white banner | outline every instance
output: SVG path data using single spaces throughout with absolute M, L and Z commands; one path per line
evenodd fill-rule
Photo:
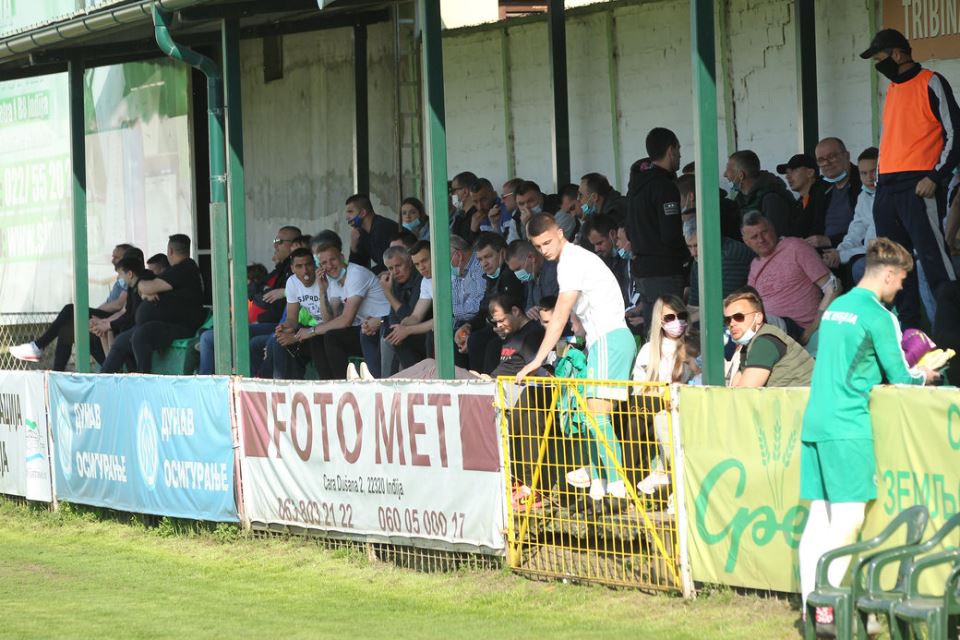
M 52 498 L 49 458 L 47 420 L 45 397 L 45 373 L 37 371 L 0 371 L 0 493 L 24 497 L 30 500 L 50 502 Z
M 363 536 L 369 540 L 465 550 L 467 546 L 494 553 L 504 550 L 504 481 L 501 445 L 493 406 L 494 382 L 394 381 L 316 383 L 242 380 L 235 387 L 241 446 L 241 480 L 246 519 L 254 523 L 284 524 Z

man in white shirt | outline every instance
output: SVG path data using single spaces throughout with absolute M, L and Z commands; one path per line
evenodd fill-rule
M 534 246 L 547 260 L 558 261 L 557 272 L 559 295 L 542 343 L 535 358 L 516 375 L 518 384 L 528 374 L 537 370 L 560 339 L 572 312 L 578 318 L 585 331 L 588 353 L 586 378 L 596 380 L 629 380 L 636 351 L 635 340 L 626 325 L 624 303 L 617 280 L 603 261 L 595 254 L 567 241 L 557 222 L 548 214 L 533 216 L 528 225 L 529 236 Z M 626 492 L 624 480 L 616 471 L 616 466 L 622 466 L 622 452 L 611 419 L 614 401 L 627 399 L 626 387 L 587 385 L 584 392 L 590 414 L 587 418 L 588 428 L 595 440 L 598 460 L 593 462 L 590 492 L 594 509 L 622 508 Z M 604 503 L 598 502 L 608 493 L 615 499 Z
M 331 243 L 325 243 L 315 247 L 315 255 L 324 274 L 318 281 L 320 293 L 320 311 L 324 322 L 316 327 L 300 329 L 304 339 L 309 335 L 318 338 L 310 341 L 311 358 L 322 380 L 343 379 L 350 357 L 362 356 L 371 374 L 375 377 L 380 377 L 380 359 L 379 337 L 363 335 L 359 326 L 368 318 L 383 318 L 389 315 L 390 307 L 377 276 L 370 269 L 354 263 L 348 264 L 339 247 Z
M 310 358 L 310 349 L 301 343 L 315 335 L 315 325 L 323 322 L 320 307 L 320 293 L 313 255 L 308 248 L 299 248 L 290 253 L 290 267 L 293 275 L 287 279 L 285 285 L 286 310 L 284 319 L 276 328 L 274 334 L 267 342 L 265 349 L 271 358 L 274 379 L 303 379 L 305 371 L 305 367 Z

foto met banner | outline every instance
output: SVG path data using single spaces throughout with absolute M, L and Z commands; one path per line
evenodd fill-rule
M 369 540 L 496 553 L 504 550 L 504 520 L 502 455 L 493 408 L 494 383 L 453 383 L 440 381 L 323 383 L 241 380 L 237 385 L 236 408 L 241 439 L 241 463 L 245 517 L 256 526 L 280 524 L 348 534 Z
M 234 490 L 234 461 L 229 379 L 224 377 L 112 376 L 102 375 L 49 374 L 50 411 L 54 444 L 56 495 L 61 500 L 133 512 L 211 521 L 238 522 Z

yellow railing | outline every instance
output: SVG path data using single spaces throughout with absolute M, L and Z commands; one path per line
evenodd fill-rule
M 504 449 L 508 512 L 507 562 L 514 570 L 532 575 L 661 590 L 681 590 L 679 542 L 676 509 L 670 387 L 664 384 L 528 377 L 520 387 L 510 378 L 498 378 L 497 408 Z

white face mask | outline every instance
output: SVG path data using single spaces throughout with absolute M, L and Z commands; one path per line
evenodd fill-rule
M 756 314 L 754 314 L 754 325 L 748 330 L 743 333 L 740 338 L 733 338 L 731 333 L 731 339 L 737 344 L 742 346 L 747 344 L 755 337 L 757 332 L 755 327 L 756 323 Z
M 457 209 L 462 209 L 462 201 L 458 193 L 454 193 L 451 198 L 453 206 Z

